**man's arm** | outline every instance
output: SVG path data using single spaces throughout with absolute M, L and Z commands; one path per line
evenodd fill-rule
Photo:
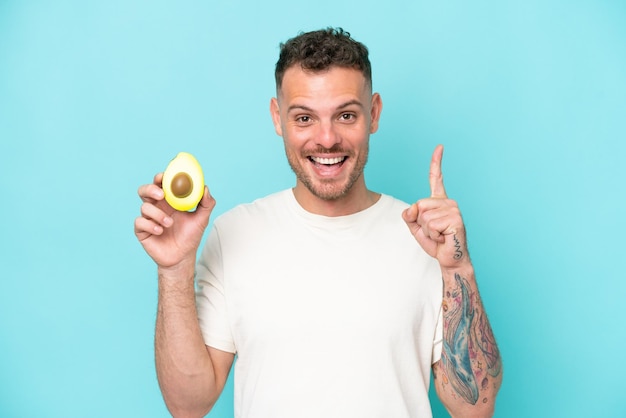
M 157 174 L 152 184 L 144 185 L 139 188 L 138 193 L 142 201 L 141 214 L 135 221 L 135 234 L 146 251 L 158 266 L 158 308 L 156 325 L 155 346 L 157 375 L 165 403 L 174 417 L 195 417 L 205 415 L 217 400 L 223 388 L 235 355 L 205 346 L 199 327 L 195 302 L 194 281 L 196 254 L 215 202 L 206 187 L 202 199 L 194 212 L 180 212 L 173 209 L 165 200 L 161 186 L 162 174 Z
M 194 286 L 194 265 L 173 269 L 159 269 L 159 298 L 156 326 L 155 347 L 157 375 L 165 403 L 174 417 L 196 417 L 206 415 L 216 402 L 224 386 L 234 358 L 233 354 L 214 349 L 205 345 L 200 331 L 195 303 Z
M 467 249 L 465 228 L 458 205 L 447 197 L 443 183 L 441 164 L 444 147 L 438 146 L 433 154 L 430 171 L 431 197 L 416 202 L 403 213 L 403 217 L 414 237 L 427 253 L 438 260 L 442 272 L 443 286 L 443 346 L 441 360 L 433 365 L 437 395 L 453 417 L 490 417 L 494 414 L 495 398 L 502 381 L 502 367 L 500 355 L 478 291 L 473 268 Z
M 502 367 L 499 351 L 479 294 L 472 265 L 468 263 L 457 268 L 443 271 L 443 346 L 441 360 L 432 366 L 437 394 L 450 413 L 452 417 L 493 417 L 496 395 L 502 382 Z

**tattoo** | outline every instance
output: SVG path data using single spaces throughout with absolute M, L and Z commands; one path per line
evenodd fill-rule
M 477 348 L 481 351 L 485 359 L 487 368 L 487 373 L 495 378 L 501 371 L 501 362 L 499 350 L 496 344 L 492 329 L 491 328 L 485 314 L 481 313 L 479 316 L 477 323 L 473 330 L 473 338 L 476 343 Z M 484 379 L 486 382 L 487 378 Z
M 456 235 L 453 236 L 453 237 L 455 248 L 454 259 L 457 260 L 461 259 L 463 255 L 463 253 L 461 249 L 461 245 Z
M 449 382 L 457 393 L 465 400 L 473 405 L 478 401 L 479 392 L 471 365 L 469 345 L 471 344 L 470 335 L 471 324 L 474 317 L 474 309 L 471 303 L 469 288 L 466 280 L 455 274 L 455 279 L 460 288 L 460 294 L 454 291 L 451 296 L 456 305 L 452 310 L 449 306 L 445 316 L 444 336 L 443 343 L 442 363 Z
M 456 288 L 446 291 L 442 306 L 444 319 L 444 339 L 440 374 L 442 385 L 450 384 L 456 394 L 469 403 L 475 405 L 480 397 L 480 391 L 487 391 L 491 385 L 497 385 L 495 379 L 501 372 L 501 360 L 494 336 L 477 294 L 472 292 L 467 280 L 455 273 Z M 483 394 L 481 402 L 485 403 L 490 401 Z

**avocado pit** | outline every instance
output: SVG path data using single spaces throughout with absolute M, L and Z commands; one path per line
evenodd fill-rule
M 172 194 L 178 198 L 184 198 L 190 195 L 193 189 L 193 182 L 191 178 L 187 173 L 183 172 L 178 172 L 172 179 L 171 184 L 171 188 Z

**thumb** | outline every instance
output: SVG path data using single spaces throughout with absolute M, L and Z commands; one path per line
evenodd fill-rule
M 416 203 L 411 205 L 402 212 L 402 217 L 404 221 L 408 224 L 409 223 L 414 223 L 418 220 L 417 219 L 418 212 Z
M 196 208 L 195 212 L 199 214 L 196 216 L 206 216 L 207 220 L 216 204 L 215 200 L 210 193 L 208 186 L 204 185 L 204 192 L 202 197 Z

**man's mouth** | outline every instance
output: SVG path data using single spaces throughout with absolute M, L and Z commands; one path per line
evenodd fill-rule
M 329 157 L 323 157 L 309 156 L 308 159 L 317 165 L 332 166 L 337 165 L 341 165 L 347 158 L 346 156 L 327 158 Z

